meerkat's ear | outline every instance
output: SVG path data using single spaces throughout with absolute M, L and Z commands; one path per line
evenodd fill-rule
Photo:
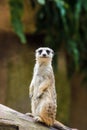
M 38 49 L 36 49 L 35 52 L 36 54 L 38 51 Z
M 54 57 L 54 51 L 51 49 L 53 55 Z

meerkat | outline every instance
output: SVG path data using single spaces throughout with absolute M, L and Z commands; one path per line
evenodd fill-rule
M 36 63 L 34 67 L 33 77 L 29 88 L 29 95 L 31 99 L 31 109 L 32 113 L 27 113 L 27 115 L 30 115 L 34 117 L 35 121 L 44 123 L 49 126 L 54 126 L 60 128 L 62 130 L 75 130 L 77 129 L 72 129 L 67 127 L 61 123 L 55 120 L 56 116 L 57 108 L 57 97 L 55 87 L 55 81 L 54 74 L 52 66 L 52 60 L 54 55 L 54 51 L 51 49 L 47 47 L 41 47 L 37 49 L 35 55 L 36 59 Z

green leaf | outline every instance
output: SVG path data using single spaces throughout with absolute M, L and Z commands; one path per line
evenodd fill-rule
M 87 11 L 87 0 L 79 0 L 81 1 L 83 6 L 86 11 Z
M 64 5 L 65 4 L 64 1 L 59 1 L 61 0 L 57 1 L 56 2 L 56 3 L 61 12 L 61 15 L 64 16 L 65 16 L 66 12 Z
M 71 40 L 69 40 L 68 43 L 68 48 L 66 48 L 70 51 L 69 52 L 73 59 L 75 64 L 76 70 L 78 69 L 79 61 L 79 52 L 77 47 L 77 43 L 75 41 Z
M 78 32 L 79 26 L 79 20 L 82 7 L 82 2 L 80 1 L 78 1 L 75 6 L 75 11 L 74 15 L 75 25 L 76 29 L 75 27 L 76 32 Z
M 60 11 L 61 16 L 64 27 L 64 29 L 66 33 L 67 34 L 69 30 L 68 27 L 66 17 L 67 11 L 67 7 L 69 6 L 65 6 L 69 4 L 65 3 L 65 1 L 61 0 L 55 0 L 56 4 Z
M 81 2 L 77 2 L 76 4 L 75 11 L 75 19 L 78 20 L 79 18 L 80 13 L 81 11 L 81 7 L 82 3 Z
M 37 0 L 39 4 L 44 5 L 45 4 L 45 0 Z
M 23 44 L 26 43 L 26 39 L 24 34 L 24 30 L 22 22 L 21 18 L 22 20 L 23 10 L 23 3 L 24 5 L 23 0 L 9 0 L 10 9 L 11 15 L 11 21 L 13 28 L 15 32 L 19 37 L 21 41 Z

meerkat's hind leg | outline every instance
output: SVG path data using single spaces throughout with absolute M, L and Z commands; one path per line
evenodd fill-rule
M 36 116 L 34 117 L 35 121 L 39 122 L 43 122 L 41 118 L 42 117 Z
M 49 102 L 43 102 L 42 106 L 38 114 L 39 115 L 35 117 L 36 121 L 44 123 L 48 126 L 52 126 L 54 122 L 55 115 L 54 110 L 55 108 L 52 103 L 48 101 Z

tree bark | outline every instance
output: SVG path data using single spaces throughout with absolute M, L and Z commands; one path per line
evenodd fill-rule
M 24 114 L 23 114 L 12 109 L 0 104 L 0 130 L 57 130 L 54 128 L 45 126 L 45 125 L 39 123 L 35 123 L 33 118 L 29 117 Z

